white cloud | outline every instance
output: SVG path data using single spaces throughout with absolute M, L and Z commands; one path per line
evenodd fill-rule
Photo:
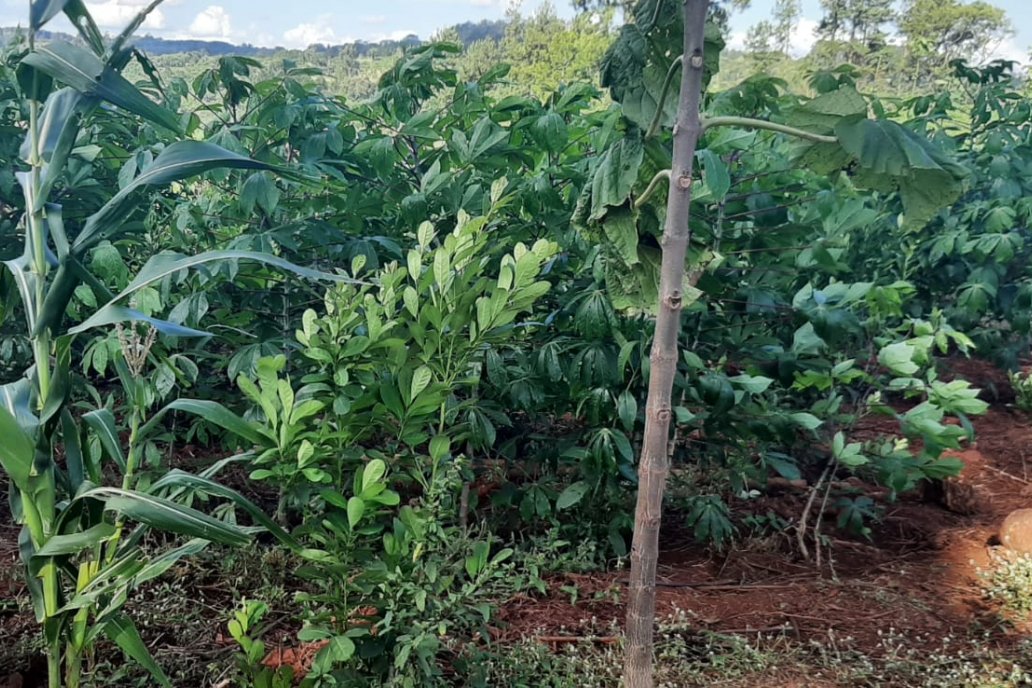
M 149 0 L 105 0 L 101 1 L 93 0 L 86 3 L 89 10 L 98 25 L 104 28 L 121 29 L 149 4 Z M 143 25 L 144 28 L 155 29 L 165 28 L 166 18 L 160 9 L 155 9 L 147 17 Z
M 789 41 L 789 53 L 794 57 L 805 56 L 813 47 L 817 41 L 816 30 L 820 23 L 812 18 L 802 17 L 793 28 Z M 747 31 L 734 31 L 727 37 L 727 49 L 742 50 L 746 49 Z
M 335 31 L 329 24 L 330 15 L 323 15 L 312 23 L 303 23 L 283 33 L 283 37 L 287 47 L 296 48 L 306 48 L 311 45 L 319 43 L 328 45 L 343 42 L 336 35 Z
M 388 33 L 382 33 L 374 35 L 371 39 L 371 41 L 375 42 L 387 40 L 399 41 L 413 34 L 418 35 L 418 32 L 414 30 L 399 30 Z
M 819 22 L 813 19 L 802 17 L 794 27 L 791 33 L 789 51 L 792 55 L 798 57 L 806 55 L 812 48 L 817 41 L 816 30 L 819 26 Z
M 224 7 L 217 5 L 211 5 L 197 15 L 192 22 L 189 28 L 189 33 L 192 38 L 201 39 L 225 39 L 232 36 L 231 17 Z
M 1009 60 L 1024 64 L 1029 62 L 1029 49 L 1023 49 L 1009 36 L 990 48 L 986 56 L 986 61 L 989 61 L 998 59 Z

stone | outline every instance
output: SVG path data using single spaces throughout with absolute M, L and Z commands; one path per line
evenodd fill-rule
M 1022 508 L 1011 512 L 1004 520 L 999 533 L 999 540 L 1002 545 L 1015 553 L 1024 554 L 1032 554 L 1032 508 Z

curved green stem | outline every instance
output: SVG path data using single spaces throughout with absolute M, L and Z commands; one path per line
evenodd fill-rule
M 670 65 L 662 86 L 661 94 L 654 117 L 646 133 L 645 139 L 650 138 L 656 134 L 661 124 L 669 91 L 674 77 L 678 69 L 683 65 L 683 55 L 679 55 Z
M 764 120 L 745 117 L 725 116 L 707 118 L 703 120 L 702 128 L 704 132 L 712 127 L 725 126 L 772 131 L 819 143 L 837 143 L 838 139 L 834 136 L 823 135 L 797 128 Z
M 669 181 L 671 174 L 671 170 L 667 169 L 659 172 L 655 175 L 643 193 L 635 200 L 633 204 L 635 208 L 643 206 L 660 187 L 664 181 Z

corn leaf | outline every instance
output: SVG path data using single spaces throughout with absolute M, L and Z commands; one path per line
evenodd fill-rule
M 78 256 L 100 241 L 115 234 L 127 218 L 134 206 L 133 193 L 146 186 L 162 185 L 194 176 L 219 168 L 247 169 L 274 169 L 269 165 L 232 152 L 213 143 L 186 140 L 173 143 L 162 151 L 149 167 L 121 190 L 98 211 L 88 219 L 83 229 L 73 246 L 73 250 Z
M 131 519 L 165 532 L 171 532 L 233 546 L 242 546 L 251 540 L 248 534 L 243 528 L 215 519 L 195 509 L 149 494 L 109 487 L 98 487 L 81 494 L 79 499 L 97 499 L 105 502 L 108 509 L 118 512 Z
M 122 649 L 124 653 L 141 666 L 148 670 L 157 682 L 164 688 L 172 688 L 171 682 L 149 652 L 133 622 L 126 615 L 118 614 L 108 619 L 104 627 L 104 633 Z
M 22 62 L 75 89 L 86 96 L 97 96 L 115 105 L 174 132 L 180 132 L 179 120 L 177 115 L 149 99 L 128 81 L 101 61 L 99 57 L 87 50 L 66 42 L 55 42 L 41 46 L 24 58 Z

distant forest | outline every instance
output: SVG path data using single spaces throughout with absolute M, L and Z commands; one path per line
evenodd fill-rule
M 214 56 L 231 55 L 249 57 L 270 57 L 285 51 L 284 47 L 261 47 L 245 43 L 240 45 L 224 41 L 213 41 L 190 39 L 168 39 L 147 35 L 135 38 L 134 44 L 149 55 L 158 56 L 185 53 L 198 53 Z M 310 51 L 325 53 L 328 57 L 335 57 L 344 52 L 360 57 L 385 57 L 393 55 L 399 50 L 421 44 L 422 39 L 413 33 L 399 40 L 391 39 L 375 42 L 364 41 L 335 45 L 316 44 L 308 47 Z M 450 36 L 456 36 L 464 47 L 480 41 L 499 41 L 504 37 L 507 20 L 490 21 L 483 20 L 479 22 L 470 21 L 455 25 L 448 30 Z M 76 40 L 72 36 L 58 32 L 40 31 L 38 35 L 42 40 Z M 19 32 L 20 28 L 6 27 L 0 29 L 0 35 L 4 42 Z

